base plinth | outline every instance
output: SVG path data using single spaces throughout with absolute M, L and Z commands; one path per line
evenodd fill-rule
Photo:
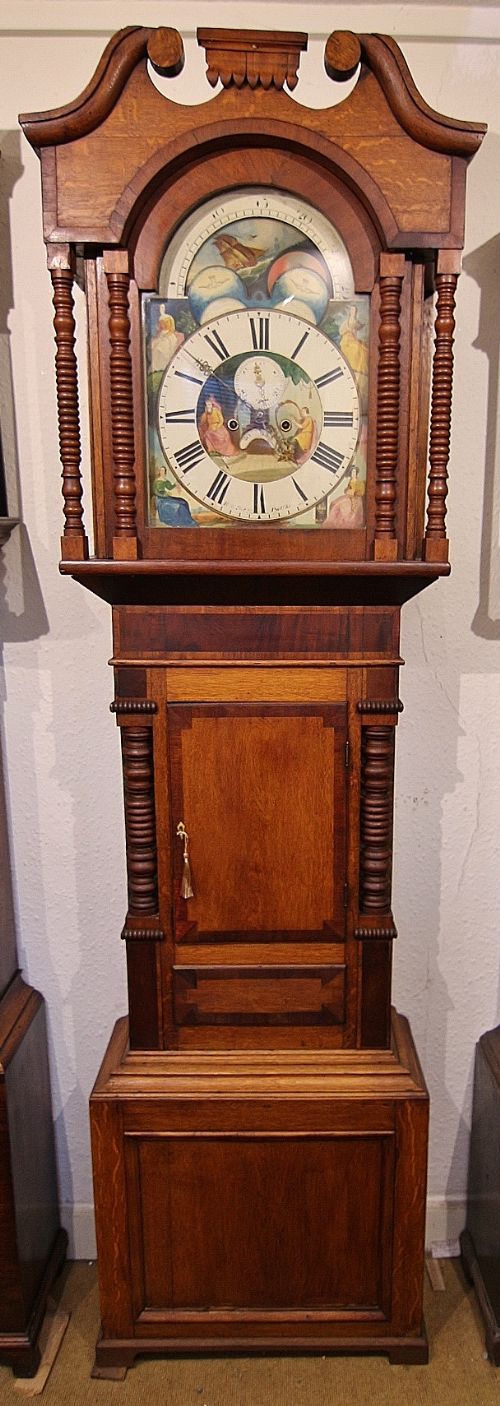
M 391 1362 L 426 1362 L 427 1346 L 422 1314 L 428 1098 L 407 1022 L 394 1012 L 392 1050 L 200 1054 L 128 1053 L 126 1021 L 117 1024 L 91 1099 L 91 1107 L 102 1328 L 96 1355 L 95 1375 L 126 1370 L 139 1354 L 296 1353 L 385 1353 Z

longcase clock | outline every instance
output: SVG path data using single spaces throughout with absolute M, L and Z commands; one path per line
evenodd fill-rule
M 114 702 L 123 759 L 128 898 L 124 927 L 130 1010 L 114 1029 L 91 1101 L 102 1326 L 94 1371 L 122 1376 L 139 1352 L 282 1350 L 379 1351 L 403 1363 L 427 1360 L 422 1298 L 428 1097 L 407 1021 L 390 1009 L 391 959 L 396 930 L 391 905 L 394 743 L 399 714 L 400 604 L 449 570 L 445 517 L 452 378 L 453 307 L 463 237 L 465 170 L 486 129 L 439 116 L 420 98 L 396 43 L 389 37 L 332 33 L 324 62 L 333 82 L 360 73 L 350 96 L 327 110 L 310 110 L 291 100 L 306 34 L 200 29 L 209 83 L 221 90 L 193 108 L 171 101 L 155 84 L 152 70 L 171 78 L 183 65 L 183 43 L 175 29 L 128 28 L 113 37 L 86 92 L 62 110 L 23 117 L 22 127 L 41 158 L 45 239 L 54 292 L 57 384 L 65 517 L 61 569 L 113 606 Z M 83 518 L 72 284 L 76 276 L 85 288 L 89 337 L 94 553 L 90 557 Z

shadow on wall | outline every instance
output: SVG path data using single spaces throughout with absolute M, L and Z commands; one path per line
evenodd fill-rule
M 463 264 L 464 269 L 477 283 L 481 292 L 479 330 L 474 346 L 487 354 L 489 364 L 485 456 L 484 496 L 480 572 L 480 600 L 471 626 L 475 634 L 486 639 L 500 640 L 500 456 L 498 452 L 498 431 L 500 348 L 500 233 L 466 257 Z
M 10 692 L 11 758 L 5 749 L 6 806 L 16 838 L 10 856 L 17 933 L 18 965 L 42 992 L 47 1008 L 53 1106 L 61 1109 L 56 1121 L 57 1159 L 62 1202 L 91 1201 L 90 1176 L 76 1187 L 70 1157 L 71 1135 L 76 1143 L 75 1166 L 89 1165 L 87 1088 L 97 1068 L 105 1034 L 88 1053 L 87 1026 L 78 1009 L 78 993 L 99 988 L 96 997 L 99 1021 L 107 1035 L 110 1015 L 99 1003 L 104 958 L 99 932 L 89 931 L 89 880 L 79 856 L 92 848 L 88 835 L 99 807 L 86 724 L 96 706 L 92 670 L 74 667 L 92 647 L 99 628 L 98 612 L 87 605 L 83 592 L 74 616 L 60 604 L 65 585 L 58 591 L 57 538 L 62 519 L 54 420 L 37 426 L 38 408 L 45 392 L 40 375 L 40 401 L 30 395 L 26 379 L 26 368 L 48 362 L 30 343 L 31 324 L 22 326 L 23 309 L 32 295 L 37 300 L 39 269 L 32 273 L 22 243 L 13 248 L 12 198 L 24 170 L 22 136 L 18 131 L 0 134 L 0 416 L 7 474 L 9 515 L 31 520 L 30 532 L 21 520 L 0 555 L 0 733 L 3 729 L 2 707 Z M 54 523 L 54 550 L 38 532 L 38 521 Z M 99 868 L 99 846 L 96 838 L 87 871 Z M 35 421 L 32 443 L 22 429 L 25 415 Z M 51 581 L 50 622 L 42 583 Z M 39 494 L 41 509 L 38 520 L 29 495 Z M 121 878 L 120 855 L 107 866 Z M 113 833 L 118 851 L 123 832 L 114 825 Z M 2 645 L 7 646 L 8 668 L 3 669 Z M 22 444 L 28 444 L 29 462 L 23 461 Z M 51 335 L 49 323 L 42 344 L 45 348 Z M 75 680 L 80 680 L 74 709 Z M 16 301 L 16 329 L 13 324 L 14 297 Z M 10 353 L 16 330 L 15 356 Z M 25 356 L 27 344 L 33 357 Z
M 0 133 L 0 419 L 9 515 L 22 518 L 22 500 L 19 467 L 19 458 L 10 343 L 9 317 L 14 299 L 9 208 L 13 190 L 23 173 L 20 132 Z M 14 531 L 8 554 L 8 572 L 3 553 L 0 558 L 0 601 L 1 643 L 34 640 L 48 633 L 49 626 L 28 533 L 22 523 Z

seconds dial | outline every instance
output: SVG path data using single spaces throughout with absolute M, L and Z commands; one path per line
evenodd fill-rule
M 159 438 L 169 469 L 195 499 L 231 519 L 260 523 L 286 520 L 307 511 L 325 498 L 350 467 L 356 447 L 359 428 L 359 405 L 355 380 L 344 357 L 322 332 L 290 313 L 274 310 L 245 309 L 213 319 L 206 328 L 200 328 L 181 346 L 167 368 L 159 390 L 157 406 Z

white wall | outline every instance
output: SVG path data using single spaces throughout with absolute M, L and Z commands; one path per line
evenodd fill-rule
M 404 609 L 402 694 L 406 706 L 398 733 L 395 913 L 400 934 L 396 954 L 395 993 L 398 1006 L 409 1015 L 432 1094 L 429 1239 L 452 1240 L 463 1222 L 474 1045 L 480 1034 L 499 1020 L 497 833 L 500 821 L 500 545 L 500 478 L 496 464 L 500 227 L 500 4 L 343 4 L 178 0 L 174 7 L 146 0 L 3 0 L 0 9 L 1 64 L 0 115 L 1 352 L 11 352 L 23 521 L 4 553 L 4 669 L 1 680 L 20 956 L 26 975 L 47 1000 L 63 1217 L 76 1255 L 92 1255 L 91 1179 L 87 1115 L 87 1097 L 114 1020 L 125 1008 L 124 950 L 118 938 L 125 909 L 125 872 L 119 752 L 116 727 L 107 710 L 113 687 L 107 664 L 111 641 L 109 608 L 57 573 L 61 521 L 50 292 L 41 233 L 39 163 L 16 129 L 18 110 L 42 110 L 69 101 L 85 86 L 112 31 L 126 23 L 178 23 L 194 61 L 196 23 L 307 29 L 315 36 L 303 93 L 307 101 L 321 71 L 322 39 L 334 26 L 394 33 L 425 99 L 442 113 L 490 122 L 490 131 L 469 172 L 466 252 L 459 301 L 449 524 L 455 564 L 451 581 L 438 583 Z

